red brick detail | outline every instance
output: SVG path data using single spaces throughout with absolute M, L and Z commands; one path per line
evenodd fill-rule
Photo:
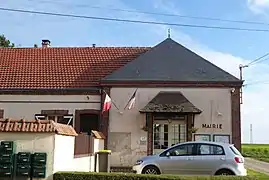
M 103 113 L 102 112 L 104 102 L 106 94 L 107 93 L 110 97 L 110 88 L 106 87 L 104 87 L 102 92 L 101 99 L 102 97 L 101 101 L 101 105 L 100 109 L 101 107 L 100 114 L 101 112 L 100 118 L 101 116 L 100 121 L 100 132 L 102 132 L 106 138 L 104 141 L 104 147 L 106 150 L 108 143 L 108 135 L 109 119 L 109 111 L 107 111 Z M 112 99 L 113 101 L 113 97 L 111 97 Z
M 231 110 L 232 118 L 231 116 L 232 122 L 232 142 L 239 151 L 241 151 L 241 120 L 240 103 L 240 88 L 235 88 L 234 91 L 231 91 Z
M 0 132 L 14 132 L 41 133 L 54 133 L 64 135 L 73 136 L 77 136 L 77 134 L 73 128 L 73 127 L 68 125 L 56 123 L 50 120 L 13 120 L 8 119 L 4 120 L 0 120 Z
M 0 109 L 0 119 L 3 118 L 4 118 L 4 110 L 2 109 Z
M 59 89 L 57 90 L 72 88 L 86 88 L 99 86 L 99 81 L 104 77 L 123 66 L 137 57 L 141 54 L 149 50 L 151 48 L 139 47 L 81 47 L 55 48 L 51 47 L 49 48 L 0 48 L 0 89 L 45 89 Z

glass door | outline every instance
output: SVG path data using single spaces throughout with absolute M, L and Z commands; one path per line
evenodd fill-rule
M 187 135 L 186 132 L 186 126 L 185 121 L 176 121 L 178 120 L 172 121 L 168 120 L 164 121 L 157 120 L 153 125 L 153 154 L 159 153 L 168 148 L 176 144 L 187 141 L 186 140 Z

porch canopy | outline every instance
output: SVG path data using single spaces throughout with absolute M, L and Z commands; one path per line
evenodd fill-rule
M 185 113 L 200 114 L 202 111 L 193 105 L 181 92 L 177 91 L 176 92 L 174 91 L 161 91 L 143 108 L 140 111 L 140 113 Z

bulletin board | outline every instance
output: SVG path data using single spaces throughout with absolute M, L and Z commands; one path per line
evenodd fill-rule
M 194 134 L 194 141 L 211 141 L 211 135 L 209 134 Z
M 213 141 L 215 142 L 230 143 L 230 135 L 216 134 L 214 135 L 213 136 Z

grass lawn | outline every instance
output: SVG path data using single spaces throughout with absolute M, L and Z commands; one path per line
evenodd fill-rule
M 243 156 L 247 157 L 251 157 L 251 158 L 267 162 L 269 162 L 269 144 L 243 144 L 242 147 L 242 152 Z
M 265 174 L 251 170 L 252 169 L 247 169 L 247 172 L 249 176 L 254 176 L 260 179 L 269 179 L 269 176 Z

